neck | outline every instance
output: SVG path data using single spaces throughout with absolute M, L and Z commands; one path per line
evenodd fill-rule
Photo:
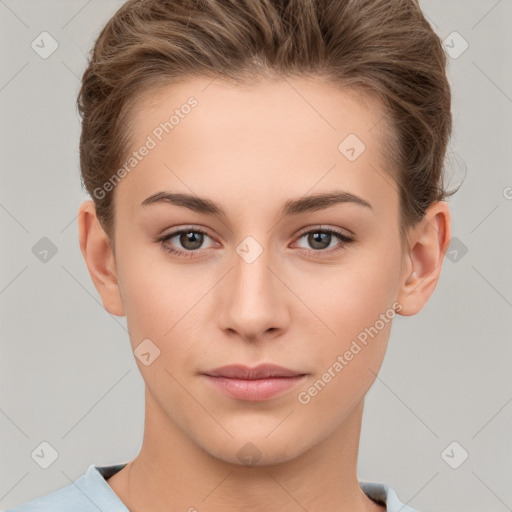
M 309 512 L 323 511 L 370 512 L 385 511 L 385 508 L 370 500 L 359 487 L 356 470 L 363 406 L 363 400 L 357 405 L 339 428 L 318 444 L 296 457 L 283 461 L 283 454 L 276 454 L 276 464 L 248 466 L 227 462 L 209 453 L 167 418 L 146 391 L 146 412 L 143 444 L 139 455 L 119 472 L 107 481 L 131 512 L 182 510 L 192 512 L 207 510 L 211 512 L 236 512 L 242 509 L 253 512 L 294 512 L 305 509 Z

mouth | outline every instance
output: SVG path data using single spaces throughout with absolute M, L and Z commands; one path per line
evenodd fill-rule
M 234 364 L 236 365 L 229 365 L 217 368 L 207 372 L 204 374 L 213 377 L 221 377 L 239 379 L 249 380 L 264 379 L 284 377 L 295 377 L 306 374 L 283 367 L 271 364 L 262 364 L 252 368 L 242 365 Z
M 231 365 L 225 366 L 203 373 L 203 374 L 214 388 L 226 395 L 237 400 L 252 401 L 264 401 L 281 395 L 288 391 L 303 381 L 307 374 L 279 366 L 270 364 L 264 364 L 253 368 L 242 365 Z

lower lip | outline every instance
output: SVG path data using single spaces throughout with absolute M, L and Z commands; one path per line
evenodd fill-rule
M 279 377 L 249 380 L 223 377 L 217 377 L 206 375 L 206 377 L 213 386 L 228 396 L 239 400 L 252 401 L 262 401 L 267 400 L 282 394 L 304 380 L 305 375 L 301 375 L 294 377 Z

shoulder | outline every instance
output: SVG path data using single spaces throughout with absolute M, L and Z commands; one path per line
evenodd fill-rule
M 386 506 L 386 512 L 420 512 L 403 503 L 398 497 L 395 491 L 387 485 L 381 483 L 360 481 L 359 482 L 360 487 L 367 496 L 378 503 Z
M 103 475 L 102 468 L 91 465 L 85 473 L 73 483 L 54 491 L 16 506 L 5 512 L 98 512 L 98 510 L 108 510 L 111 512 L 128 512 L 128 510 L 116 496 L 106 481 Z
M 84 497 L 77 488 L 75 490 L 71 484 L 63 488 L 23 503 L 8 510 L 5 512 L 41 512 L 45 511 L 52 512 L 67 512 L 73 510 L 77 512 L 87 512 L 92 511 L 91 507 L 84 507 Z

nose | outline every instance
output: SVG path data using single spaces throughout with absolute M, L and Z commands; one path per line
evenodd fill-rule
M 287 305 L 290 298 L 290 292 L 283 283 L 283 278 L 279 279 L 279 271 L 273 261 L 269 250 L 265 249 L 259 254 L 258 246 L 249 242 L 245 247 L 242 243 L 233 257 L 233 268 L 223 281 L 223 285 L 219 289 L 220 297 L 216 304 L 219 309 L 217 316 L 220 328 L 225 331 L 236 333 L 243 339 L 253 342 L 278 336 L 286 327 L 289 321 L 289 309 Z

